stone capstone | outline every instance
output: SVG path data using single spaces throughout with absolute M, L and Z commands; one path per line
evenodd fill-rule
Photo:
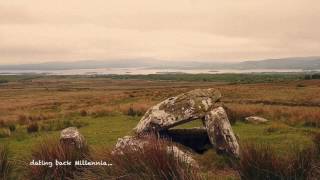
M 139 134 L 145 132 L 158 132 L 162 130 L 165 130 L 178 125 L 181 124 L 204 117 L 211 109 L 221 106 L 221 102 L 220 104 L 219 101 L 221 97 L 221 94 L 218 90 L 210 88 L 212 89 L 198 89 L 169 98 L 158 104 L 152 107 L 147 111 L 138 124 L 135 129 L 135 132 Z

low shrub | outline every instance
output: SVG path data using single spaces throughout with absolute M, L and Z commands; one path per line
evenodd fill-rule
M 297 179 L 306 179 L 311 178 L 313 172 L 317 157 L 317 152 L 314 147 L 312 147 L 301 150 L 296 149 L 294 151 L 282 156 L 276 153 L 270 146 L 264 145 L 256 145 L 248 144 L 241 147 L 241 153 L 237 168 L 240 175 L 242 179 L 249 180 L 272 179 L 272 180 Z
M 12 167 L 10 162 L 9 161 L 8 153 L 8 149 L 7 147 L 2 145 L 1 147 L 0 145 L 0 179 L 4 179 L 2 180 L 8 179 L 10 171 L 11 171 Z
M 4 128 L 0 128 L 0 138 L 4 138 L 9 137 L 11 136 L 11 132 L 10 129 Z
M 39 131 L 39 126 L 37 122 L 32 122 L 34 123 L 30 123 L 27 127 L 27 132 L 30 133 L 34 133 Z
M 74 146 L 70 146 L 59 143 L 59 139 L 51 138 L 45 138 L 36 145 L 32 150 L 31 156 L 24 159 L 25 164 L 22 168 L 26 171 L 26 178 L 38 180 L 39 179 L 45 179 L 49 180 L 58 179 L 72 179 L 75 172 L 77 171 L 81 171 L 81 168 L 76 166 L 74 162 L 78 160 L 84 160 L 88 156 L 89 152 L 87 145 L 83 149 L 79 149 Z M 52 168 L 50 165 L 44 166 L 32 166 L 28 165 L 34 160 L 36 162 L 40 161 L 47 162 L 52 162 Z M 65 162 L 67 161 L 72 162 L 72 165 L 64 166 L 56 166 L 55 164 L 56 160 L 61 162 Z
M 175 157 L 175 154 L 169 153 L 164 141 L 152 138 L 147 145 L 140 149 L 131 149 L 129 148 L 122 151 L 122 153 L 113 153 L 109 150 L 101 150 L 94 153 L 93 158 L 96 161 L 100 161 L 100 160 L 108 162 L 112 164 L 112 166 L 104 166 L 90 167 L 83 172 L 77 175 L 77 179 L 113 179 L 136 180 L 145 180 L 180 179 L 187 180 L 202 179 L 198 173 L 198 169 L 193 167 L 186 163 L 183 159 Z

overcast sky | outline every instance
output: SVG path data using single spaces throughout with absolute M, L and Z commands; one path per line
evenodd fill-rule
M 315 0 L 0 0 L 0 64 L 36 63 L 50 61 L 71 61 L 93 59 L 97 60 L 145 58 L 165 60 L 233 61 L 296 56 L 313 56 L 320 55 L 320 0 Z

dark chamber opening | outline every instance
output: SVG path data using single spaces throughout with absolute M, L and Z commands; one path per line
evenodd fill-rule
M 205 129 L 197 128 L 193 129 L 171 129 L 163 131 L 160 132 L 160 137 L 168 139 L 172 141 L 183 145 L 190 148 L 194 151 L 200 154 L 201 154 L 213 147 L 212 146 L 210 142 L 209 138 Z

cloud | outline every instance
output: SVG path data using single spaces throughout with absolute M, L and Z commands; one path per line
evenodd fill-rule
M 320 21 L 320 2 L 316 0 L 284 0 L 280 1 L 272 0 L 243 0 L 233 1 L 203 0 L 199 1 L 191 0 L 165 0 L 161 1 L 149 0 L 140 0 L 136 1 L 126 0 L 94 0 L 90 1 L 82 0 L 55 1 L 43 0 L 1 0 L 0 5 L 0 63 L 17 63 L 76 60 L 82 59 L 149 58 L 168 60 L 236 60 L 278 57 L 319 55 L 320 45 L 320 25 L 316 22 Z

